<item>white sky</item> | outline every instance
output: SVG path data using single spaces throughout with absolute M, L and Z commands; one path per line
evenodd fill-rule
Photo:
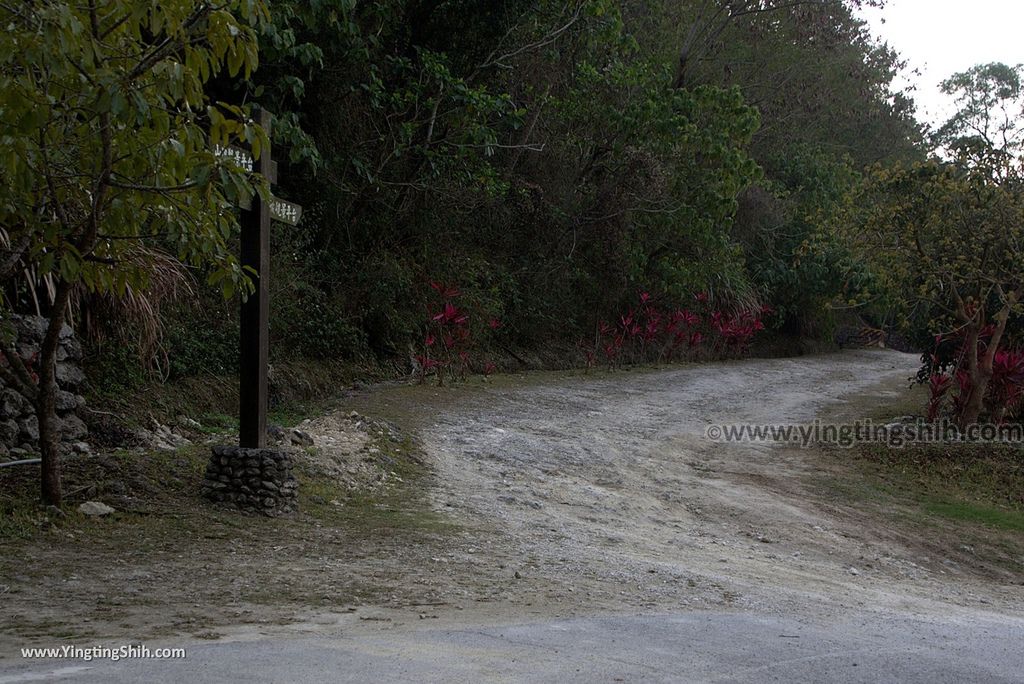
M 909 63 L 901 85 L 916 85 L 916 90 L 910 93 L 918 104 L 918 119 L 933 126 L 946 121 L 953 102 L 939 91 L 939 83 L 954 73 L 963 71 L 979 63 L 1002 62 L 1012 65 L 1024 62 L 1024 0 L 888 0 L 883 10 L 867 9 L 860 13 L 868 22 L 873 34 L 885 41 Z M 914 74 L 913 69 L 920 70 L 920 75 Z

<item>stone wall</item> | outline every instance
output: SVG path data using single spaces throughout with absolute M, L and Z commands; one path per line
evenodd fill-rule
M 202 487 L 202 495 L 210 501 L 273 517 L 293 512 L 297 509 L 297 482 L 292 473 L 293 460 L 288 453 L 273 449 L 249 449 L 217 445 L 213 450 Z
M 62 452 L 87 451 L 89 446 L 83 441 L 89 430 L 78 414 L 84 407 L 85 400 L 79 392 L 86 378 L 81 368 L 82 347 L 69 326 L 63 325 L 60 335 L 56 373 L 59 388 L 56 401 L 57 412 L 60 420 Z M 0 460 L 15 460 L 38 455 L 39 428 L 34 406 L 13 388 L 7 387 L 0 378 Z M 10 316 L 9 321 L 16 335 L 14 346 L 18 354 L 31 365 L 35 364 L 49 320 L 38 316 Z

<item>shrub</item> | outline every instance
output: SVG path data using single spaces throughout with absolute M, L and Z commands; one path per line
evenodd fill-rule
M 970 422 L 966 414 L 969 400 L 975 392 L 983 393 L 982 403 L 986 419 L 997 424 L 1018 416 L 1024 396 L 1024 351 L 1013 349 L 995 350 L 992 355 L 991 374 L 981 383 L 967 369 L 967 359 L 972 354 L 984 358 L 993 342 L 994 326 L 989 325 L 975 338 L 963 332 L 954 337 L 936 336 L 934 350 L 924 358 L 925 362 L 918 376 L 919 381 L 927 380 L 929 391 L 927 414 L 929 421 L 936 421 L 946 412 L 959 424 Z M 975 348 L 971 350 L 972 340 Z
M 765 327 L 761 318 L 771 310 L 763 307 L 755 310 L 746 309 L 724 312 L 713 307 L 707 294 L 702 292 L 693 295 L 692 308 L 674 307 L 660 307 L 649 292 L 640 292 L 638 305 L 627 309 L 614 324 L 604 321 L 598 322 L 593 344 L 580 343 L 586 367 L 591 368 L 602 355 L 610 367 L 624 363 L 636 363 L 702 357 L 722 358 L 739 357 L 746 353 L 755 335 Z

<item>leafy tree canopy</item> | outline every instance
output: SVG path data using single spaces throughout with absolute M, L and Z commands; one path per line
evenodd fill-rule
M 1023 65 L 1010 66 L 1000 63 L 989 63 L 975 66 L 966 71 L 955 74 L 941 83 L 943 92 L 956 98 L 958 110 L 934 135 L 934 142 L 948 154 L 974 165 L 987 165 L 996 170 L 1020 154 L 1024 145 L 1024 92 L 1022 88 Z
M 233 205 L 241 197 L 267 188 L 244 169 L 217 156 L 216 147 L 244 141 L 257 157 L 267 144 L 267 133 L 249 121 L 238 105 L 210 101 L 204 86 L 222 71 L 235 78 L 247 78 L 257 66 L 259 28 L 270 18 L 262 0 L 227 0 L 219 4 L 181 0 L 146 3 L 130 0 L 93 0 L 78 3 L 44 0 L 37 2 L 0 4 L 0 94 L 0 239 L 6 248 L 4 280 L 20 267 L 52 287 L 50 324 L 40 352 L 37 384 L 9 348 L 4 348 L 4 379 L 36 402 L 43 462 L 43 498 L 58 505 L 61 497 L 54 402 L 56 343 L 73 288 L 123 295 L 144 289 L 155 270 L 168 265 L 165 253 L 188 264 L 208 266 L 211 281 L 229 295 L 249 282 L 229 248 L 237 224 Z

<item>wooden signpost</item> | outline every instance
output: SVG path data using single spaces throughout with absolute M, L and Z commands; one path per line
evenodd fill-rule
M 240 448 L 262 448 L 266 446 L 268 395 L 269 311 L 270 226 L 272 219 L 295 225 L 301 217 L 302 207 L 273 197 L 266 202 L 256 193 L 249 202 L 241 202 L 241 263 L 254 279 L 255 289 L 242 304 L 240 324 Z M 234 147 L 217 149 L 218 154 L 231 157 L 238 165 L 264 176 L 271 185 L 277 182 L 277 164 L 272 160 L 271 149 L 268 144 L 256 161 L 247 150 Z M 271 136 L 271 113 L 254 107 L 252 118 Z

